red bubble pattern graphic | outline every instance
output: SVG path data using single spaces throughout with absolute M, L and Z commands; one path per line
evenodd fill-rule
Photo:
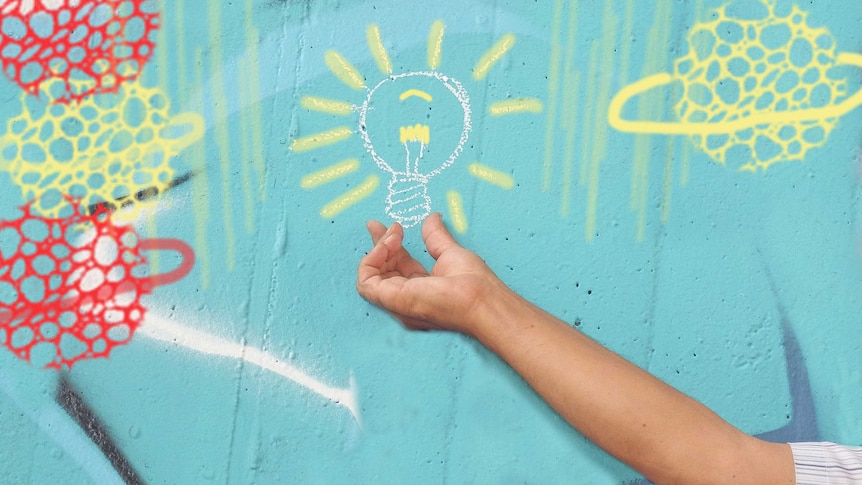
M 153 0 L 0 0 L 0 63 L 5 74 L 30 94 L 38 96 L 40 84 L 49 79 L 63 79 L 67 93 L 56 101 L 67 103 L 79 100 L 92 94 L 116 91 L 120 83 L 136 79 L 151 56 L 155 46 L 154 38 L 160 24 L 160 15 L 152 5 Z
M 21 207 L 23 215 L 13 221 L 0 221 L 0 342 L 20 358 L 50 368 L 69 368 L 79 360 L 107 357 L 114 347 L 128 343 L 147 311 L 140 301 L 142 295 L 151 293 L 154 283 L 151 278 L 138 278 L 132 274 L 134 269 L 147 263 L 141 251 L 146 249 L 132 226 L 115 226 L 103 210 L 87 216 L 81 204 L 73 202 L 76 214 L 65 218 L 44 218 L 32 212 L 32 203 Z

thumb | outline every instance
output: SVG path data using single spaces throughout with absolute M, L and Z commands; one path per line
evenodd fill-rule
M 441 213 L 435 213 L 427 217 L 422 226 L 422 236 L 429 254 L 435 259 L 438 259 L 443 252 L 452 247 L 460 247 L 443 223 Z

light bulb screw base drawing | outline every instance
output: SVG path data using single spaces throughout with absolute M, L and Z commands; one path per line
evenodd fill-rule
M 431 199 L 427 193 L 427 185 L 429 178 L 419 174 L 394 173 L 388 184 L 389 191 L 386 201 L 386 214 L 393 219 L 400 223 L 405 227 L 412 227 L 422 222 L 431 213 Z

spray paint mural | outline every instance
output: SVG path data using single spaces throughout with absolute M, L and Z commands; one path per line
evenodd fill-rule
M 0 0 L 0 430 L 6 439 L 0 473 L 15 483 L 561 483 L 637 483 L 641 478 L 569 430 L 502 362 L 461 336 L 407 333 L 354 294 L 355 265 L 366 249 L 365 219 L 416 225 L 429 211 L 442 211 L 450 226 L 517 291 L 709 406 L 744 431 L 775 440 L 827 440 L 862 445 L 862 360 L 862 257 L 859 218 L 861 5 L 765 0 L 674 2 L 432 2 L 405 7 L 402 2 L 210 2 L 135 0 Z M 409 227 L 405 244 L 421 254 L 418 229 Z

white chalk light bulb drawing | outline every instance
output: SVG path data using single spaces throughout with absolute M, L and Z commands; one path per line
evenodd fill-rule
M 455 79 L 433 71 L 416 71 L 387 77 L 369 91 L 359 113 L 359 129 L 366 149 L 379 168 L 390 174 L 386 204 L 386 214 L 407 228 L 419 224 L 431 211 L 431 199 L 428 194 L 428 184 L 431 179 L 453 164 L 462 151 L 471 130 L 469 97 L 463 85 Z M 441 115 L 445 121 L 430 126 L 434 106 Z M 462 113 L 461 119 L 450 117 L 453 111 Z

